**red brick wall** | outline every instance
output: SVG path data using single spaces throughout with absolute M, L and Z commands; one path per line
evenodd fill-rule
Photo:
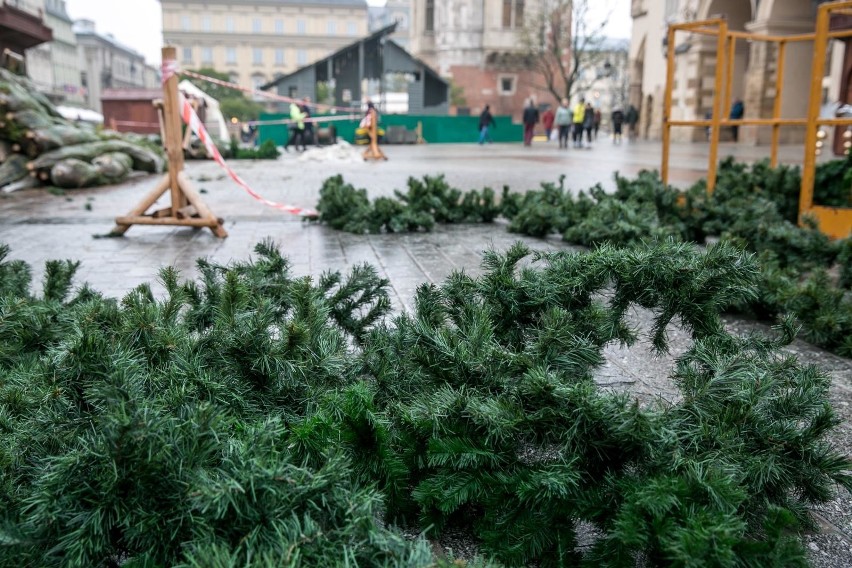
M 540 75 L 527 69 L 485 69 L 475 66 L 452 66 L 450 70 L 454 84 L 464 89 L 464 97 L 472 115 L 478 115 L 486 104 L 490 105 L 492 113 L 496 115 L 511 115 L 516 121 L 520 121 L 525 101 L 532 96 L 537 104 L 548 103 L 555 109 L 557 102 L 549 92 L 537 86 L 545 84 Z M 513 94 L 507 95 L 501 94 L 499 79 L 504 76 L 515 76 L 515 89 Z

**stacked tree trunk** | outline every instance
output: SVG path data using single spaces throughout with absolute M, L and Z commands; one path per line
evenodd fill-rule
M 42 185 L 50 185 L 67 189 L 97 186 L 121 182 L 134 170 L 152 173 L 162 172 L 164 165 L 162 151 L 151 145 L 143 145 L 133 140 L 118 138 L 114 135 L 104 136 L 88 125 L 78 125 L 62 117 L 50 101 L 40 94 L 26 78 L 17 76 L 6 70 L 0 68 L 0 190 L 7 192 Z

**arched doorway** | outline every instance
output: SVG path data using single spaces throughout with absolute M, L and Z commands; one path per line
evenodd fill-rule
M 726 19 L 729 31 L 745 31 L 753 18 L 751 2 L 744 0 L 710 0 L 704 3 L 702 19 L 711 18 L 721 16 Z M 749 65 L 750 50 L 747 42 L 741 40 L 737 42 L 734 60 L 733 85 L 731 91 L 732 101 L 745 96 L 745 78 Z M 715 51 L 715 39 L 711 39 L 712 47 Z M 723 110 L 727 112 L 728 108 Z
M 755 33 L 781 36 L 814 32 L 815 27 L 816 3 L 811 1 L 795 0 L 762 0 L 758 3 L 754 23 L 748 28 Z M 750 65 L 747 82 L 746 113 L 752 117 L 771 117 L 776 99 L 776 75 L 778 52 L 778 46 L 755 41 L 752 45 Z M 810 90 L 810 82 L 813 54 L 813 44 L 809 42 L 796 42 L 787 44 L 785 62 L 785 72 L 782 93 L 781 116 L 785 118 L 802 118 L 806 112 Z M 781 143 L 800 143 L 804 137 L 804 128 L 786 127 L 781 129 Z M 753 141 L 760 144 L 768 143 L 771 138 L 771 128 L 758 128 L 753 136 Z

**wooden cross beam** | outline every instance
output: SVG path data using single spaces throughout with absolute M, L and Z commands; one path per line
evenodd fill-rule
M 183 141 L 181 131 L 181 113 L 178 89 L 178 75 L 172 74 L 164 83 L 163 115 L 164 139 L 168 160 L 168 172 L 160 181 L 128 214 L 115 219 L 116 225 L 111 232 L 112 235 L 123 235 L 132 225 L 169 225 L 202 228 L 209 227 L 216 237 L 223 238 L 229 236 L 223 226 L 224 221 L 214 215 L 204 202 L 184 171 Z M 151 212 L 147 212 L 161 196 L 170 192 L 171 206 Z M 176 47 L 163 47 L 162 52 L 163 62 L 176 62 Z

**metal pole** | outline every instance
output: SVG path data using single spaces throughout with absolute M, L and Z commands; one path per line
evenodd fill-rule
M 816 158 L 816 146 L 818 125 L 817 120 L 819 119 L 823 77 L 827 45 L 827 37 L 829 26 L 829 9 L 831 4 L 819 6 L 817 17 L 812 70 L 810 98 L 808 110 L 808 123 L 806 130 L 804 165 L 802 175 L 802 185 L 800 195 L 799 220 L 801 224 L 803 215 L 812 209 L 815 178 Z
M 719 26 L 719 34 L 717 42 L 717 53 L 716 62 L 714 108 L 712 119 L 710 146 L 707 181 L 707 190 L 710 195 L 714 191 L 717 177 L 718 153 L 721 130 L 723 96 L 721 96 L 725 74 L 725 60 L 723 56 L 726 46 L 728 29 L 727 22 L 723 21 Z
M 667 67 L 666 86 L 663 109 L 663 143 L 662 154 L 661 175 L 663 184 L 667 185 L 669 181 L 669 169 L 671 134 L 671 116 L 673 92 L 675 64 L 675 56 L 676 26 L 671 25 L 668 29 L 667 36 Z M 652 109 L 645 109 L 645 112 L 650 113 Z
M 779 42 L 778 58 L 777 62 L 775 98 L 773 112 L 773 119 L 778 121 L 781 117 L 782 105 L 782 97 L 784 76 L 786 48 L 787 43 L 784 41 Z M 771 149 L 771 167 L 777 167 L 778 163 L 778 156 L 780 140 L 780 123 L 776 122 L 773 126 Z

